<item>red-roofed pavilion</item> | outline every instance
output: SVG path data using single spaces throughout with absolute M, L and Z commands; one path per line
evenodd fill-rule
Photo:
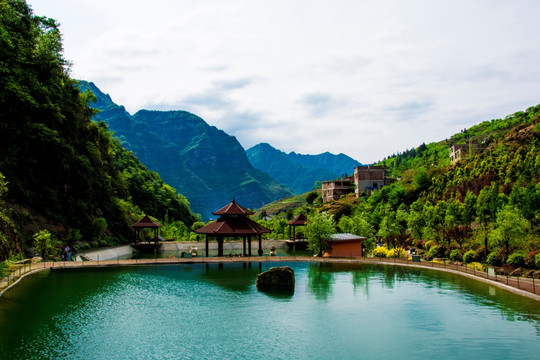
M 147 215 L 145 215 L 140 221 L 131 225 L 134 228 L 136 232 L 135 242 L 138 243 L 141 241 L 140 238 L 140 233 L 141 229 L 150 228 L 150 229 L 154 229 L 154 242 L 157 243 L 158 241 L 160 224 L 154 221 Z
M 306 216 L 301 213 L 298 215 L 293 219 L 287 223 L 292 231 L 291 239 L 293 242 L 296 238 L 295 230 L 296 226 L 303 226 L 306 224 L 307 220 Z
M 246 216 L 253 215 L 253 212 L 237 204 L 233 198 L 231 203 L 212 213 L 220 216 L 217 220 L 196 231 L 197 234 L 206 234 L 206 257 L 208 257 L 209 237 L 215 237 L 218 242 L 218 256 L 223 256 L 223 243 L 225 237 L 243 237 L 243 256 L 251 256 L 251 238 L 258 235 L 259 245 L 258 253 L 261 257 L 263 253 L 262 246 L 262 234 L 272 232 L 270 230 L 252 220 Z M 246 253 L 246 240 L 248 240 L 248 250 Z

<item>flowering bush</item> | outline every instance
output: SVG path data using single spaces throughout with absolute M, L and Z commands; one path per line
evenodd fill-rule
M 467 268 L 472 269 L 478 271 L 485 271 L 485 267 L 480 263 L 476 262 L 473 262 L 469 264 L 468 263 Z
M 390 250 L 387 253 L 386 257 L 389 258 L 396 258 L 400 259 L 401 258 L 405 258 L 406 254 L 406 250 L 402 248 L 394 248 Z
M 372 254 L 374 257 L 383 258 L 387 257 L 388 251 L 389 250 L 385 247 L 381 246 L 376 248 L 372 251 Z

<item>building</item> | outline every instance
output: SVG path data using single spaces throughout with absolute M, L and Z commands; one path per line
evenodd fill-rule
M 362 241 L 367 238 L 348 233 L 340 233 L 338 234 L 333 234 L 330 240 L 328 241 L 329 247 L 323 256 L 326 257 L 359 257 L 363 256 L 362 249 Z
M 359 197 L 362 192 L 366 191 L 370 192 L 382 188 L 385 184 L 385 176 L 386 168 L 383 166 L 376 166 L 369 165 L 365 166 L 359 166 L 354 169 L 354 177 L 355 191 L 356 197 Z
M 453 164 L 466 158 L 471 154 L 476 151 L 481 149 L 477 141 L 470 141 L 469 144 L 456 144 L 452 145 L 449 149 L 449 153 L 452 163 Z
M 207 258 L 209 255 L 209 240 L 211 237 L 216 239 L 218 243 L 218 257 L 224 256 L 224 239 L 230 237 L 237 238 L 242 237 L 243 241 L 243 256 L 252 256 L 252 252 L 251 241 L 252 237 L 258 238 L 258 252 L 259 256 L 263 256 L 262 243 L 262 235 L 271 231 L 247 217 L 254 214 L 252 211 L 245 208 L 235 202 L 233 197 L 232 202 L 212 214 L 221 216 L 217 220 L 196 231 L 197 234 L 206 234 L 205 249 Z M 246 242 L 248 247 L 246 250 Z
M 346 195 L 353 192 L 353 176 L 347 176 L 340 180 L 323 181 L 321 185 L 322 196 L 323 202 L 327 202 L 339 199 L 342 195 Z

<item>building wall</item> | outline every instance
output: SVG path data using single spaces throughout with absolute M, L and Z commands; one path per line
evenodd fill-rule
M 352 182 L 352 177 L 348 177 L 342 180 L 323 181 L 321 185 L 322 196 L 323 202 L 327 202 L 339 199 L 341 195 L 345 195 L 352 192 L 351 188 Z
M 354 172 L 355 192 L 357 197 L 364 191 L 369 191 L 379 189 L 385 185 L 385 172 L 386 170 L 384 166 L 371 166 L 360 166 L 355 168 Z
M 326 257 L 359 257 L 363 256 L 362 251 L 362 240 L 356 240 L 354 241 L 342 241 L 336 242 L 334 241 L 330 242 L 330 249 L 323 255 Z

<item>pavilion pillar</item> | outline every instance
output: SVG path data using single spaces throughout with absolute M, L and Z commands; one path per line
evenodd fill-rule
M 218 236 L 218 257 L 223 257 L 223 244 L 224 240 L 223 236 Z
M 204 237 L 206 238 L 205 240 L 206 256 L 207 257 L 209 257 L 209 238 L 208 240 L 209 235 L 208 234 Z
M 251 236 L 248 236 L 248 256 L 252 257 L 250 256 L 252 256 L 251 243 Z
M 258 239 L 259 241 L 258 242 L 259 244 L 258 255 L 261 256 L 263 255 L 262 244 L 262 235 L 259 234 Z
M 245 258 L 246 254 L 246 236 L 243 236 L 243 255 Z

